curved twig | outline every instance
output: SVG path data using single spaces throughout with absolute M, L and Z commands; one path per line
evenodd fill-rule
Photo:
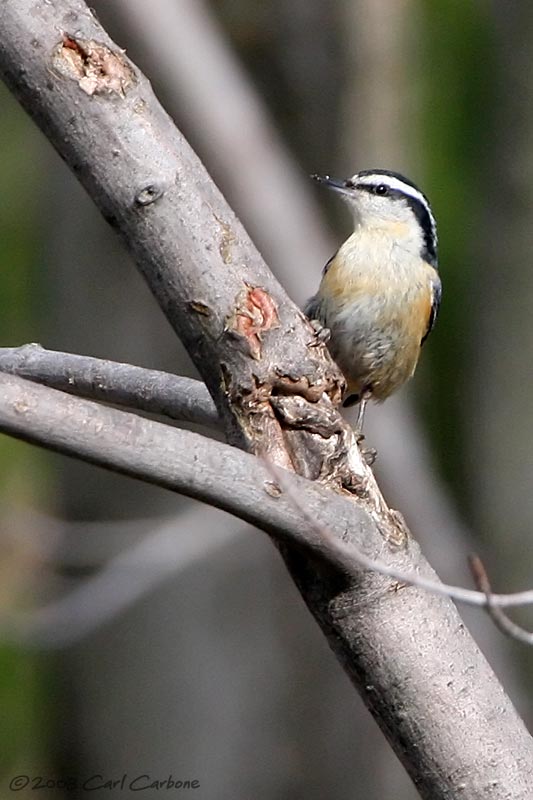
M 469 559 L 469 565 L 474 579 L 479 589 L 483 593 L 485 600 L 484 605 L 489 615 L 497 627 L 509 637 L 529 645 L 533 645 L 533 632 L 529 632 L 525 629 L 512 621 L 502 609 L 502 606 L 511 604 L 501 602 L 501 596 L 493 594 L 489 578 L 483 563 L 477 555 L 472 555 Z M 524 595 L 533 594 L 533 592 L 521 594 Z M 524 605 L 527 603 L 519 603 L 518 605 Z

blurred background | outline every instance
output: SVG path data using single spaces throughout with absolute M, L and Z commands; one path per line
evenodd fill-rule
M 465 556 L 474 550 L 483 557 L 497 591 L 533 588 L 533 410 L 533 268 L 533 6 L 523 0 L 510 4 L 462 0 L 211 0 L 92 0 L 91 4 L 115 40 L 149 76 L 158 95 L 246 225 L 269 264 L 298 304 L 315 291 L 323 265 L 351 228 L 340 202 L 312 185 L 308 173 L 325 172 L 345 178 L 361 168 L 384 167 L 404 172 L 429 194 L 439 225 L 443 306 L 414 381 L 395 398 L 367 413 L 367 440 L 380 451 L 376 469 L 389 502 L 401 510 L 442 579 L 471 586 Z M 74 784 L 99 773 L 107 780 L 148 773 L 152 779 L 197 780 L 201 787 L 189 793 L 202 798 L 350 798 L 412 800 L 418 795 L 326 645 L 267 538 L 223 514 L 164 492 L 0 437 L 0 699 L 4 720 L 0 727 L 1 795 L 10 797 L 9 780 L 18 775 L 73 779 L 46 796 L 81 797 Z M 8 347 L 36 340 L 44 346 L 194 375 L 191 365 L 128 257 L 63 163 L 4 88 L 0 90 L 0 343 Z M 459 609 L 528 725 L 533 723 L 533 652 L 499 634 L 480 611 Z M 533 615 L 522 612 L 515 618 L 532 627 Z M 32 783 L 18 795 L 30 797 Z

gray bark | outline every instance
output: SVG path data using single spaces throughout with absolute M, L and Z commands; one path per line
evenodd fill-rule
M 279 427 L 264 396 L 273 390 L 287 393 L 294 382 L 303 381 L 319 394 L 328 389 L 333 395 L 341 378 L 323 348 L 308 349 L 313 334 L 268 269 L 197 158 L 156 99 L 147 80 L 122 54 L 110 57 L 108 48 L 118 51 L 83 3 L 67 2 L 48 11 L 39 2 L 39 16 L 18 5 L 14 27 L 8 23 L 13 11 L 10 3 L 3 5 L 1 20 L 14 35 L 5 37 L 1 58 L 4 77 L 71 167 L 105 216 L 125 240 L 165 314 L 187 348 L 226 420 L 229 435 L 259 451 L 283 451 Z M 117 76 L 115 89 L 103 80 L 94 88 L 84 54 L 94 40 L 104 49 L 92 59 L 113 59 L 105 69 Z M 79 32 L 78 39 L 86 43 L 79 54 L 56 34 L 58 30 Z M 244 407 L 243 396 L 254 434 L 235 422 L 237 406 Z M 37 40 L 41 59 L 22 56 L 27 35 Z M 20 81 L 20 69 L 27 70 L 27 80 Z M 251 294 L 254 289 L 267 293 L 258 298 Z M 273 356 L 282 369 L 279 373 L 274 370 Z M 60 27 L 46 27 L 45 17 Z M 233 413 L 227 413 L 229 398 L 233 405 Z M 261 425 L 254 425 L 254 417 L 261 418 Z M 270 318 L 268 305 L 275 307 Z
M 400 549 L 384 548 L 380 525 L 366 510 L 315 482 L 287 473 L 280 492 L 268 466 L 253 456 L 187 431 L 171 430 L 165 425 L 69 396 L 13 376 L 1 375 L 0 429 L 32 442 L 208 502 L 262 528 L 287 549 L 287 561 L 311 611 L 326 632 L 331 646 L 408 769 L 423 797 L 456 798 L 461 791 L 473 798 L 530 798 L 533 775 L 532 742 L 490 667 L 467 632 L 450 600 L 402 585 L 376 573 L 330 557 L 329 545 L 294 506 L 291 495 L 282 489 L 286 483 L 314 520 L 342 541 L 347 538 L 367 555 L 427 577 L 436 577 L 412 538 Z
M 0 348 L 0 371 L 20 376 L 72 394 L 171 418 L 220 429 L 221 423 L 214 404 L 203 383 L 196 380 L 168 373 L 102 359 L 47 350 L 35 343 L 16 348 Z
M 46 132 L 131 249 L 149 285 L 198 366 L 224 418 L 229 439 L 254 452 L 355 491 L 351 498 L 296 477 L 292 479 L 306 507 L 339 538 L 354 537 L 365 551 L 393 563 L 432 574 L 411 538 L 395 547 L 403 532 L 350 442 L 350 433 L 335 412 L 342 380 L 322 347 L 310 347 L 310 329 L 266 268 L 223 199 L 155 99 L 145 79 L 117 50 L 82 2 L 5 0 L 0 9 L 0 24 L 4 33 L 0 67 L 8 84 Z M 281 546 L 289 569 L 331 645 L 425 798 L 529 798 L 533 781 L 532 741 L 475 644 L 466 632 L 451 601 L 397 585 L 375 573 L 361 570 L 351 578 L 285 543 Z M 263 526 L 280 542 L 293 541 L 295 529 L 309 528 L 288 497 L 271 497 L 264 484 L 273 481 L 269 470 L 251 456 L 191 434 L 88 403 L 9 377 L 3 377 L 3 428 L 19 436 L 204 499 Z M 247 490 L 247 511 L 237 510 L 237 486 Z

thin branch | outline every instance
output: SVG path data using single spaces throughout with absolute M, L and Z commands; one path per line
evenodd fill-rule
M 509 637 L 530 645 L 533 645 L 533 633 L 529 632 L 522 627 L 512 621 L 501 608 L 502 604 L 498 602 L 498 595 L 493 594 L 489 578 L 483 563 L 478 556 L 472 555 L 469 560 L 470 568 L 476 584 L 486 599 L 485 606 L 489 615 L 497 627 Z
M 194 423 L 220 429 L 221 423 L 214 404 L 204 384 L 199 381 L 163 372 L 91 357 L 46 350 L 37 344 L 29 344 L 16 348 L 0 348 L 0 371 L 19 376 L 74 395 L 110 403 L 168 417 L 172 419 Z
M 266 467 L 311 528 L 323 539 L 331 553 L 330 562 L 343 567 L 353 575 L 357 571 L 356 566 L 375 571 L 406 585 L 411 585 L 436 594 L 447 596 L 458 602 L 473 606 L 493 609 L 524 606 L 533 604 L 533 590 L 503 594 L 493 593 L 488 582 L 488 578 L 480 560 L 471 561 L 470 565 L 479 591 L 428 579 L 399 569 L 367 556 L 352 543 L 346 543 L 334 537 L 328 528 L 318 524 L 316 520 L 307 510 L 293 490 L 286 474 L 266 461 Z M 60 385 L 65 378 L 54 375 L 55 368 L 69 362 L 68 354 L 45 351 L 37 345 L 29 345 L 22 348 L 0 349 L 0 371 L 5 371 L 4 354 L 34 353 L 38 356 L 37 363 L 27 370 L 36 378 L 46 377 L 48 386 L 55 384 Z M 152 521 L 151 526 L 165 531 L 183 526 L 180 518 L 176 521 Z M 101 362 L 97 359 L 73 356 L 75 370 L 86 361 L 92 366 L 92 362 L 110 364 L 114 362 Z M 498 624 L 507 634 L 533 645 L 533 639 L 515 635 L 502 625 Z M 19 374 L 26 370 L 18 369 L 18 360 L 9 358 L 10 374 L 14 373 L 15 366 Z M 205 400 L 210 399 L 204 385 L 196 381 L 199 396 L 203 391 Z M 144 566 L 140 561 L 127 557 L 127 565 L 130 570 L 134 563 L 140 568 Z M 297 539 L 294 543 L 300 546 L 304 545 L 314 549 L 314 543 Z M 143 531 L 147 529 L 148 521 L 143 519 L 137 524 Z M 136 535 L 128 522 L 128 540 Z M 40 355 L 44 357 L 45 370 L 41 369 Z M 148 560 L 153 570 L 154 562 L 152 557 Z M 40 529 L 47 522 L 40 521 Z M 176 377 L 168 374 L 170 381 Z M 113 534 L 114 541 L 117 535 L 116 529 Z M 120 563 L 123 556 L 116 556 Z M 51 440 L 47 446 L 54 447 Z M 141 374 L 150 371 L 140 370 Z M 523 630 L 516 625 L 518 632 Z M 91 522 L 90 529 L 96 525 Z M 262 527 L 257 519 L 256 524 Z M 113 467 L 107 463 L 107 468 Z
M 421 576 L 406 572 L 387 565 L 376 559 L 370 558 L 352 544 L 348 545 L 335 539 L 330 530 L 319 523 L 309 512 L 294 492 L 285 475 L 274 464 L 267 464 L 268 469 L 295 506 L 306 520 L 311 528 L 327 542 L 332 549 L 342 551 L 348 558 L 351 553 L 354 562 L 363 567 L 394 579 L 406 585 L 414 586 L 436 594 L 444 595 L 464 604 L 489 608 L 520 606 L 533 604 L 533 590 L 508 594 L 493 594 L 489 588 L 490 600 L 484 587 L 479 586 L 480 591 L 476 591 L 453 585 L 426 579 Z M 488 579 L 479 559 L 476 559 L 476 570 L 483 570 L 484 578 L 484 586 L 488 586 Z M 471 562 L 471 567 L 476 581 L 479 585 L 480 572 L 475 573 Z

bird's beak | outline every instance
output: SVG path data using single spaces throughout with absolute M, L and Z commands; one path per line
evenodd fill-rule
M 322 185 L 323 185 L 330 189 L 346 194 L 353 188 L 348 180 L 340 180 L 332 178 L 329 176 L 322 176 L 314 173 L 311 178 Z

